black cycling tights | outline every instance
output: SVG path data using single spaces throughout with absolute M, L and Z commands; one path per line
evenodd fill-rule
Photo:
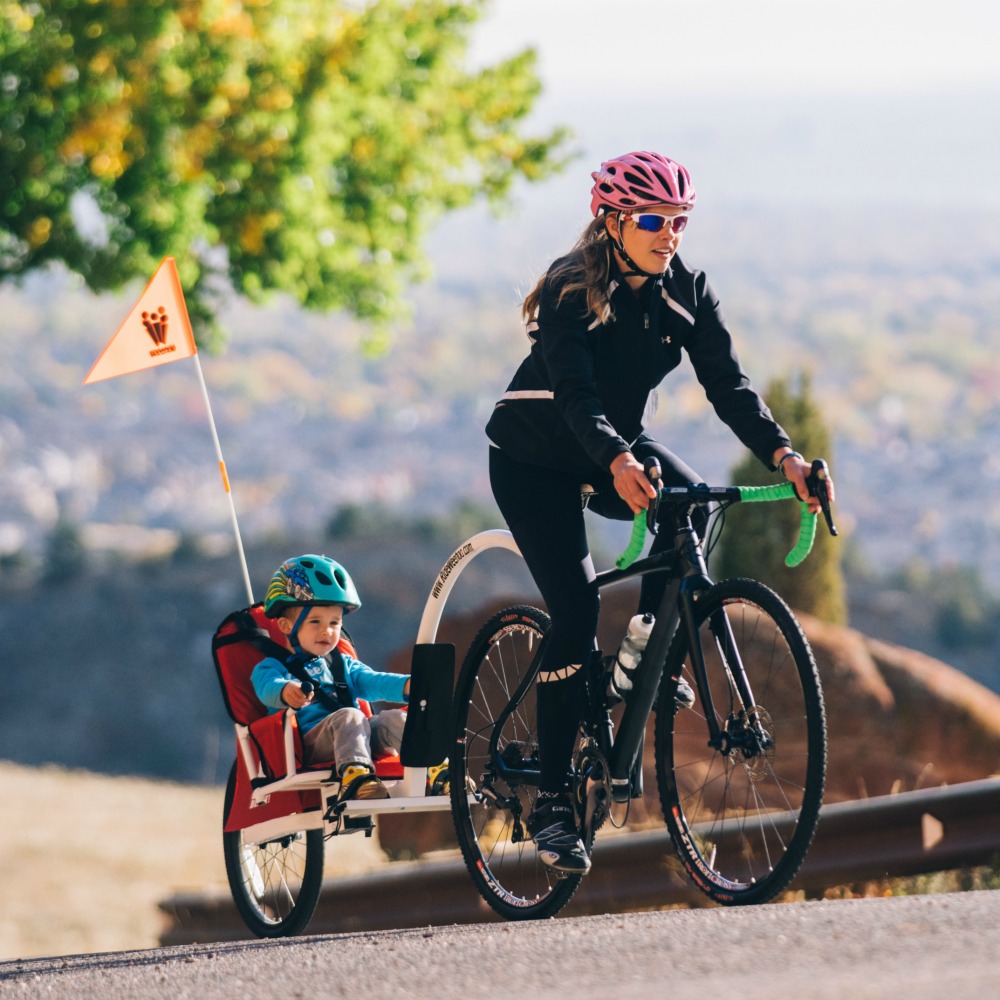
M 494 496 L 548 609 L 552 622 L 540 670 L 537 691 L 541 791 L 556 792 L 566 789 L 575 735 L 581 717 L 584 671 L 595 645 L 600 599 L 586 535 L 580 490 L 581 476 L 521 463 L 490 447 L 490 475 Z M 693 471 L 656 441 L 641 438 L 631 450 L 640 463 L 651 454 L 659 459 L 665 487 L 701 481 Z M 589 502 L 589 509 L 603 516 L 630 521 L 633 516 L 626 503 L 615 493 L 611 473 L 596 474 L 590 483 L 598 492 Z M 668 581 L 664 573 L 643 577 L 638 610 L 656 612 Z M 665 524 L 654 540 L 651 554 L 673 546 L 673 526 Z M 704 535 L 704 521 L 695 521 L 695 528 Z M 664 507 L 660 516 L 669 515 Z

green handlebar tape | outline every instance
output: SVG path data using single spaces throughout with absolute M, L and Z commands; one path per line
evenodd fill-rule
M 806 503 L 800 500 L 801 516 L 798 540 L 792 551 L 785 557 L 785 564 L 792 569 L 801 564 L 809 554 L 814 542 L 816 530 L 816 516 L 810 512 Z M 790 482 L 771 486 L 753 487 L 739 487 L 741 499 L 745 502 L 767 501 L 797 497 L 794 487 Z
M 801 516 L 798 541 L 795 546 L 785 559 L 786 566 L 793 568 L 802 563 L 809 554 L 814 542 L 816 531 L 817 515 L 810 512 L 807 504 L 800 500 Z
M 809 554 L 813 546 L 816 532 L 816 516 L 810 512 L 807 504 L 800 500 L 801 516 L 798 540 L 792 551 L 785 557 L 785 564 L 792 568 L 801 564 Z M 627 569 L 640 555 L 645 543 L 647 531 L 645 510 L 634 516 L 631 539 L 628 546 L 615 562 L 619 570 Z M 745 502 L 761 502 L 797 498 L 794 487 L 790 482 L 770 486 L 748 487 L 738 487 L 741 500 Z
M 617 558 L 616 565 L 618 569 L 623 570 L 629 567 L 640 555 L 644 546 L 647 532 L 646 519 L 646 511 L 640 511 L 634 517 L 631 537 L 628 545 L 624 552 Z
M 791 482 L 765 486 L 736 487 L 738 488 L 742 502 L 769 501 L 796 497 L 795 488 Z

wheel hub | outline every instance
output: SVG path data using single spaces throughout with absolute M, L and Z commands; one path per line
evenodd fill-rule
M 737 715 L 730 715 L 723 732 L 720 751 L 733 759 L 734 763 L 741 763 L 751 781 L 757 781 L 770 773 L 776 750 L 776 742 L 772 720 L 766 710 L 759 706 L 755 706 L 749 711 L 743 710 Z

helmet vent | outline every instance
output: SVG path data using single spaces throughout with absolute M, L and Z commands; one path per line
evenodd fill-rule
M 626 181 L 627 181 L 632 185 L 646 190 L 650 190 L 650 186 L 647 178 L 642 177 L 630 171 L 625 171 L 623 175 Z
M 651 168 L 652 172 L 659 184 L 663 186 L 668 191 L 672 191 L 672 186 L 668 178 L 667 178 L 661 173 Z
M 328 575 L 321 570 L 317 569 L 315 571 L 316 579 L 324 586 L 331 586 L 333 582 Z

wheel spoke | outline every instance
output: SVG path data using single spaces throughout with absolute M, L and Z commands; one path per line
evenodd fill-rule
M 538 789 L 516 779 L 519 764 L 537 771 L 536 699 L 533 683 L 511 712 L 508 707 L 531 667 L 538 643 L 548 626 L 548 616 L 536 609 L 517 607 L 500 612 L 485 624 L 475 639 L 463 665 L 456 693 L 456 733 L 463 750 L 457 763 L 459 782 L 452 784 L 452 804 L 457 836 L 471 877 L 481 895 L 498 912 L 511 920 L 549 916 L 563 908 L 580 879 L 556 879 L 539 861 L 524 826 Z M 503 722 L 495 743 L 510 780 L 501 779 L 490 749 L 495 727 L 502 716 Z M 466 775 L 475 783 L 477 803 L 455 789 L 464 787 Z
M 295 833 L 279 840 L 256 842 L 245 839 L 243 831 L 230 831 L 223 834 L 224 852 L 227 875 L 237 909 L 251 931 L 262 937 L 277 937 L 302 933 L 314 913 L 322 884 L 324 847 L 323 830 L 309 830 Z M 234 766 L 226 799 L 233 794 L 235 778 Z
M 656 727 L 657 776 L 663 810 L 684 865 L 702 876 L 695 881 L 710 895 L 724 903 L 765 902 L 786 887 L 800 866 L 816 827 L 825 774 L 825 718 L 817 674 L 808 643 L 786 605 L 769 589 L 753 581 L 736 580 L 717 585 L 700 598 L 696 612 L 714 715 L 722 735 L 718 747 L 706 747 L 708 732 L 701 692 L 693 709 L 674 711 L 661 694 Z M 670 651 L 669 671 L 681 670 L 692 680 L 691 663 L 680 637 Z M 733 676 L 741 667 L 754 703 L 743 705 Z M 718 876 L 707 887 L 703 874 L 706 867 Z M 727 630 L 718 619 L 723 613 L 729 621 Z

